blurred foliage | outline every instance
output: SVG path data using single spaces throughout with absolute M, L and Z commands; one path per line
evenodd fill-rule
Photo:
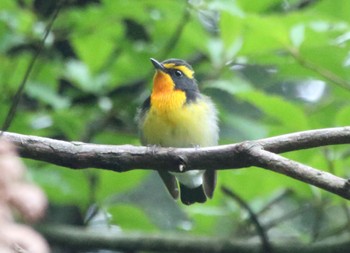
M 127 1 L 117 0 L 70 0 L 63 6 L 32 72 L 10 131 L 67 140 L 109 144 L 139 144 L 134 118 L 137 108 L 150 93 L 153 69 L 149 59 L 183 58 L 193 64 L 201 91 L 213 98 L 220 112 L 221 143 L 226 144 L 304 130 L 348 125 L 350 117 L 350 0 L 235 0 L 192 0 L 186 1 L 156 0 Z M 53 205 L 76 205 L 89 222 L 95 214 L 103 212 L 107 221 L 121 228 L 144 231 L 167 229 L 185 231 L 192 233 L 250 238 L 256 236 L 243 210 L 232 200 L 223 195 L 218 186 L 214 199 L 203 205 L 183 206 L 172 201 L 153 172 L 135 171 L 119 174 L 108 171 L 75 171 L 33 161 L 26 161 L 31 170 L 30 177 L 45 189 Z M 223 171 L 219 173 L 218 185 L 225 185 L 245 199 L 258 214 L 271 237 L 280 235 L 305 242 L 326 238 L 333 235 L 346 236 L 350 222 L 348 205 L 338 197 L 281 175 L 259 169 L 252 168 L 241 170 Z M 0 120 L 4 119 L 16 90 L 43 35 L 47 23 L 59 1 L 51 0 L 1 0 L 0 5 Z M 307 150 L 285 154 L 290 158 L 343 177 L 349 177 L 349 146 L 340 146 Z M 91 214 L 88 210 L 94 203 L 100 208 Z

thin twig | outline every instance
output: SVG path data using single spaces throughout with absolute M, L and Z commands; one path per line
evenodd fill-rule
M 235 193 L 230 189 L 222 185 L 221 190 L 224 194 L 232 199 L 238 203 L 242 208 L 248 212 L 249 218 L 254 226 L 255 226 L 257 232 L 261 240 L 263 252 L 268 253 L 272 253 L 273 251 L 271 245 L 270 245 L 268 236 L 264 229 L 260 223 L 258 218 L 257 216 L 247 203 L 241 197 Z
M 258 215 L 262 215 L 263 214 L 267 211 L 271 209 L 271 208 L 279 203 L 291 195 L 295 194 L 294 193 L 293 190 L 286 188 L 288 189 L 283 189 L 282 191 L 277 193 L 277 195 L 272 197 L 271 199 L 267 201 L 257 213 Z
M 31 60 L 20 84 L 12 101 L 12 103 L 4 121 L 0 132 L 0 137 L 3 135 L 4 131 L 7 131 L 11 124 L 15 116 L 17 107 L 18 105 L 24 90 L 26 83 L 38 57 L 43 49 L 47 38 L 56 19 L 63 4 L 64 0 L 61 0 L 58 4 L 56 9 L 51 18 L 47 26 L 43 37 L 35 54 L 33 55 Z
M 265 223 L 264 224 L 265 229 L 268 230 L 269 230 L 279 225 L 284 222 L 289 221 L 299 216 L 301 216 L 303 215 L 312 209 L 312 206 L 308 203 L 309 204 L 304 204 L 301 206 L 297 208 L 292 210 L 288 210 L 288 211 L 279 216 L 276 216 L 272 219 Z
M 290 49 L 288 50 L 291 56 L 302 66 L 317 73 L 319 75 L 333 83 L 347 90 L 348 91 L 350 91 L 350 84 L 347 80 L 340 77 L 331 71 L 315 64 L 307 59 L 301 56 L 299 52 L 295 49 Z

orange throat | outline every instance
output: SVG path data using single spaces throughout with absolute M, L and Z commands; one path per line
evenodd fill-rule
M 151 96 L 151 103 L 152 109 L 160 113 L 164 113 L 178 109 L 179 109 L 185 104 L 186 100 L 186 95 L 184 91 L 180 90 L 175 90 L 175 85 L 173 81 L 169 75 L 160 71 L 156 71 L 153 82 L 154 84 Z

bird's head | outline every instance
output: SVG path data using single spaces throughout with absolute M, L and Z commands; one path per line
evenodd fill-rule
M 162 62 L 159 62 L 151 57 L 151 61 L 156 71 L 153 81 L 153 89 L 152 94 L 158 94 L 160 95 L 165 94 L 169 94 L 173 92 L 180 92 L 186 95 L 186 102 L 190 102 L 195 99 L 199 92 L 197 84 L 194 78 L 194 72 L 192 68 L 186 61 L 179 59 L 169 59 Z

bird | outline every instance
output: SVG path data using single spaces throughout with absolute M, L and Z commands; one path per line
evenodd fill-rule
M 197 82 L 194 76 L 194 70 L 185 60 L 172 58 L 159 63 L 156 59 L 150 58 L 155 70 L 153 81 L 153 86 L 151 94 L 144 102 L 140 108 L 137 116 L 139 132 L 142 145 L 157 147 L 173 147 L 177 148 L 194 147 L 205 147 L 217 145 L 219 137 L 218 116 L 217 110 L 214 104 L 210 98 L 200 93 Z M 169 172 L 166 170 L 158 170 L 159 174 L 170 194 L 174 199 L 178 199 L 179 195 L 182 203 L 186 205 L 190 205 L 194 203 L 205 203 L 208 197 L 212 199 L 216 183 L 216 170 L 206 170 L 187 170 L 184 172 Z

